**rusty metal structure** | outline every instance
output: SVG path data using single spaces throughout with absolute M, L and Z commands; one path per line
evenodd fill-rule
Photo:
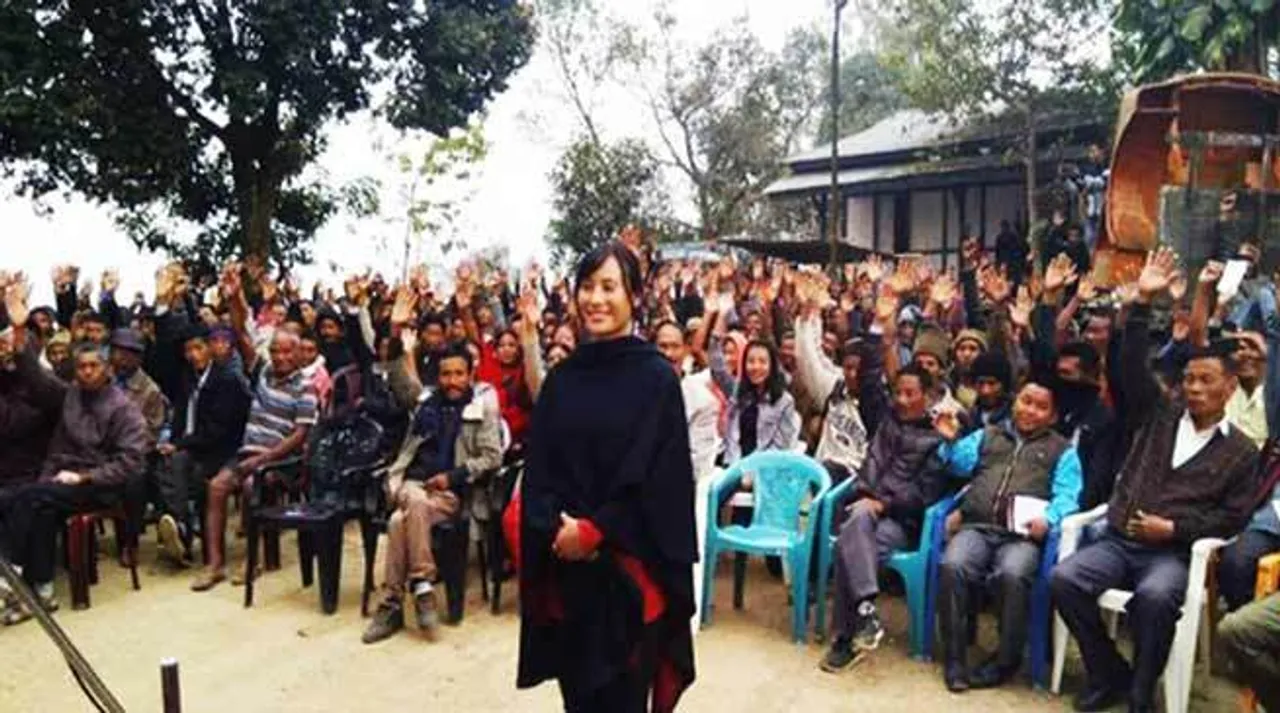
M 1189 266 L 1235 254 L 1241 243 L 1252 242 L 1263 248 L 1263 264 L 1273 268 L 1280 259 L 1280 253 L 1269 248 L 1270 238 L 1280 233 L 1280 83 L 1258 75 L 1211 73 L 1179 77 L 1136 89 L 1124 97 L 1117 122 L 1105 208 L 1105 227 L 1098 254 L 1099 276 L 1113 283 L 1136 277 L 1146 251 L 1161 243 L 1174 247 Z

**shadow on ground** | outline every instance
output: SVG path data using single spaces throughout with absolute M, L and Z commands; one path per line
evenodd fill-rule
M 254 609 L 242 608 L 243 589 L 225 584 L 204 595 L 188 591 L 193 572 L 175 572 L 155 563 L 154 537 L 143 540 L 142 591 L 129 590 L 127 573 L 105 556 L 101 560 L 102 583 L 92 589 L 92 610 L 58 612 L 57 619 L 129 711 L 160 711 L 159 662 L 169 656 L 180 661 L 183 707 L 185 713 L 361 711 L 551 712 L 561 710 L 554 685 L 516 692 L 513 682 L 518 645 L 514 587 L 505 587 L 502 613 L 495 618 L 482 603 L 474 570 L 467 596 L 467 618 L 459 628 L 445 628 L 438 642 L 428 643 L 411 630 L 372 648 L 358 641 L 365 622 L 358 612 L 362 563 L 358 535 L 352 526 L 345 545 L 340 610 L 332 617 L 320 613 L 316 589 L 301 589 L 292 536 L 285 537 L 283 568 L 258 580 Z M 820 644 L 791 644 L 786 592 L 755 560 L 747 579 L 745 610 L 733 611 L 728 561 L 722 559 L 716 591 L 715 623 L 695 638 L 700 679 L 685 697 L 681 710 L 794 712 L 859 711 L 1033 712 L 1070 710 L 1070 699 L 1034 692 L 1025 681 L 1002 690 L 952 696 L 945 691 L 937 665 L 911 661 L 906 655 L 906 611 L 901 599 L 887 598 L 883 608 L 888 637 L 874 656 L 850 672 L 835 676 L 819 672 Z M 0 632 L 0 712 L 91 711 L 53 645 L 34 621 Z M 1192 705 L 1193 712 L 1234 711 L 1235 689 L 1199 670 Z M 1072 659 L 1064 689 L 1069 693 L 1079 688 L 1080 663 Z M 988 616 L 980 630 L 979 646 L 992 647 L 995 636 Z M 233 556 L 243 557 L 243 540 L 234 543 Z M 59 597 L 68 602 L 64 581 L 59 581 Z

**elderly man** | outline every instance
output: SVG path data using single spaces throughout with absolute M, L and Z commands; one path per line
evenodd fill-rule
M 126 328 L 115 330 L 110 339 L 110 360 L 116 384 L 127 394 L 143 415 L 146 422 L 149 439 L 149 451 L 154 449 L 166 420 L 168 404 L 160 389 L 147 373 L 141 369 L 146 348 L 142 335 L 135 330 Z
M 1089 684 L 1075 701 L 1077 711 L 1103 711 L 1128 698 L 1130 712 L 1154 711 L 1154 687 L 1169 654 L 1188 582 L 1191 545 L 1201 537 L 1231 537 L 1244 526 L 1255 503 L 1257 450 L 1246 436 L 1226 420 L 1226 403 L 1238 386 L 1229 350 L 1202 348 L 1192 353 L 1181 380 L 1185 404 L 1165 396 L 1147 366 L 1152 300 L 1168 290 L 1176 274 L 1174 255 L 1163 247 L 1150 255 L 1138 281 L 1138 297 L 1125 325 L 1119 367 L 1123 376 L 1115 386 L 1122 399 L 1124 427 L 1135 434 L 1108 505 L 1105 532 L 1056 568 L 1050 581 L 1054 603 L 1079 644 Z M 1132 589 L 1134 595 L 1126 607 L 1135 639 L 1133 668 L 1121 657 L 1102 620 L 1096 598 L 1110 588 Z
M 475 397 L 473 356 L 465 347 L 452 346 L 440 355 L 437 388 L 419 409 L 397 459 L 390 469 L 387 484 L 388 497 L 395 507 L 388 525 L 388 545 L 385 572 L 386 595 L 361 639 L 366 645 L 385 640 L 404 627 L 403 599 L 407 588 L 413 597 L 418 627 L 431 636 L 439 625 L 432 582 L 437 570 L 432 552 L 431 527 L 457 514 L 471 484 L 482 474 L 500 467 L 502 459 L 499 410 L 491 400 Z
M 140 412 L 124 392 L 112 383 L 107 356 L 99 346 L 81 344 L 75 351 L 75 381 L 65 392 L 60 421 L 53 435 L 39 482 L 20 487 L 5 504 L 3 518 L 5 524 L 0 541 L 47 611 L 58 608 L 53 593 L 56 538 L 62 522 L 71 514 L 96 510 L 121 503 L 128 479 L 141 476 L 147 445 L 146 427 Z M 1 617 L 4 624 L 15 624 L 32 616 L 8 591 Z
M 243 440 L 236 456 L 230 459 L 209 483 L 206 510 L 205 542 L 209 552 L 208 569 L 191 584 L 192 591 L 207 591 L 226 579 L 225 564 L 225 534 L 228 501 L 232 493 L 244 486 L 247 478 L 260 468 L 290 456 L 302 448 L 310 428 L 318 421 L 318 398 L 305 379 L 299 367 L 299 337 L 285 330 L 276 330 L 269 343 L 269 361 L 260 359 L 244 326 L 248 323 L 249 307 L 236 272 L 229 270 L 223 276 L 222 291 L 230 306 L 240 354 L 244 361 L 251 385 L 251 403 Z

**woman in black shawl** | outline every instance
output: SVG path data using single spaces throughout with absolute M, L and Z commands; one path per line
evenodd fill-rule
M 588 340 L 546 377 L 533 417 L 529 454 L 521 492 L 520 581 L 522 622 L 518 686 L 525 689 L 552 678 L 558 679 L 567 712 L 635 713 L 671 711 L 694 678 L 690 617 L 694 614 L 692 568 L 697 556 L 694 513 L 694 483 L 682 394 L 677 378 L 654 347 L 633 335 L 635 309 L 642 285 L 638 261 L 626 247 L 616 243 L 599 248 L 583 258 L 576 273 L 575 298 Z

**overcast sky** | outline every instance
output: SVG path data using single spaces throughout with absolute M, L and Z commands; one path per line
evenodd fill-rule
M 547 59 L 536 52 L 532 60 L 511 82 L 508 91 L 492 102 L 485 130 L 491 147 L 486 162 L 462 191 L 471 197 L 462 215 L 462 232 L 472 249 L 493 243 L 507 244 L 517 265 L 545 252 L 542 238 L 551 212 L 546 175 L 577 127 L 572 114 L 559 105 L 555 72 Z M 13 196 L 8 186 L 0 186 L 0 251 L 3 267 L 23 269 L 33 276 L 37 302 L 50 299 L 49 272 L 51 265 L 73 261 L 94 277 L 108 266 L 120 269 L 125 292 L 140 290 L 151 294 L 152 273 L 164 258 L 139 252 L 113 226 L 109 210 L 77 200 L 47 200 L 54 213 L 49 217 L 38 215 L 29 202 Z M 827 20 L 831 0 L 669 0 L 683 34 L 696 41 L 739 14 L 746 14 L 751 28 L 769 48 L 780 48 L 789 29 Z M 316 279 L 331 279 L 330 263 L 351 271 L 367 267 L 394 273 L 403 245 L 403 228 L 373 220 L 357 222 L 341 218 L 324 227 L 315 244 L 316 264 L 299 271 L 307 284 Z M 365 116 L 331 129 L 329 149 L 319 168 L 338 182 L 371 175 L 393 184 L 396 174 L 386 156 L 391 147 L 376 149 L 374 137 L 393 137 Z M 606 130 L 619 135 L 635 132 L 637 107 L 625 98 L 602 109 Z M 634 19 L 648 14 L 656 3 L 651 0 L 600 0 L 605 5 Z M 388 187 L 387 202 L 393 202 L 394 187 Z

